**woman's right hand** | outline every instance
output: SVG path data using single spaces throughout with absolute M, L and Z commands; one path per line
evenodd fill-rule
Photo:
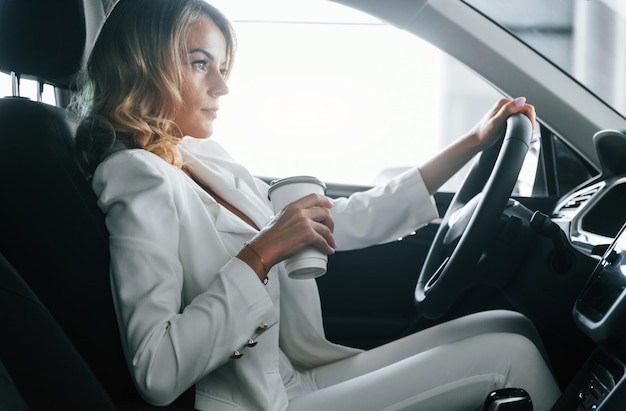
M 333 237 L 334 221 L 330 213 L 332 203 L 327 197 L 317 194 L 310 194 L 288 205 L 274 217 L 260 231 L 249 243 L 262 260 L 268 271 L 274 265 L 290 257 L 305 247 L 314 246 L 326 254 L 333 254 L 336 245 Z M 253 268 L 256 266 L 245 260 L 245 256 L 238 256 Z

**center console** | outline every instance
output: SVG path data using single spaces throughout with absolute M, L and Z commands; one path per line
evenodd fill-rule
M 604 253 L 575 305 L 573 312 L 574 319 L 580 330 L 593 340 L 599 347 L 591 356 L 568 387 L 552 410 L 557 411 L 596 411 L 622 411 L 626 409 L 626 347 L 623 343 L 626 335 L 626 225 L 623 226 L 612 243 Z
M 626 334 L 626 224 L 615 238 L 612 244 L 608 247 L 591 276 L 589 281 L 575 305 L 573 314 L 576 322 L 580 329 L 598 344 L 620 341 Z
M 626 409 L 626 380 L 624 376 L 626 368 L 622 358 L 625 358 L 623 352 L 618 353 L 604 348 L 600 348 L 594 352 L 574 379 L 569 385 L 551 411 L 622 411 Z

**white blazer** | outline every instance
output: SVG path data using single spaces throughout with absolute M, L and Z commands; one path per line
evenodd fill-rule
M 145 150 L 132 149 L 116 152 L 103 161 L 95 172 L 92 185 L 104 213 L 110 236 L 112 290 L 126 359 L 139 392 L 150 404 L 167 405 L 191 385 L 196 384 L 196 408 L 203 410 L 285 410 L 288 404 L 288 387 L 298 369 L 308 369 L 356 354 L 359 350 L 333 344 L 325 339 L 318 289 L 315 280 L 295 280 L 287 277 L 283 262 L 270 269 L 268 285 L 263 285 L 247 264 L 234 257 L 256 231 L 219 204 L 185 173 Z M 416 167 L 381 187 L 336 200 L 331 210 L 335 223 L 334 235 L 338 250 L 348 250 L 396 240 L 437 217 L 436 210 Z M 214 141 L 184 138 L 179 147 L 193 175 L 247 215 L 261 228 L 273 215 L 267 196 L 267 184 L 253 176 Z M 235 351 L 244 355 L 234 359 Z

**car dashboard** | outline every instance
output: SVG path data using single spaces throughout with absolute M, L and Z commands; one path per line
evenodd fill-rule
M 591 183 L 576 190 L 564 198 L 557 206 L 552 218 L 563 230 L 568 236 L 571 243 L 582 250 L 592 251 L 596 247 L 606 246 L 612 242 L 626 220 L 626 175 Z
M 602 167 L 601 175 L 574 189 L 559 202 L 552 213 L 552 220 L 560 226 L 574 249 L 584 254 L 598 259 L 596 266 L 575 303 L 572 312 L 576 326 L 598 347 L 587 360 L 553 410 L 602 411 L 623 410 L 626 402 L 626 351 L 625 347 L 626 327 L 626 223 L 626 168 L 623 155 L 626 151 L 626 136 L 619 131 L 607 130 L 595 134 L 594 139 Z
M 600 175 L 580 185 L 563 198 L 556 206 L 552 216 L 553 221 L 560 225 L 572 244 L 582 250 L 590 250 L 598 246 L 606 246 L 611 243 L 618 233 L 626 220 L 626 163 L 624 159 L 626 155 L 626 135 L 617 130 L 603 130 L 596 133 L 593 138 L 596 151 L 600 161 L 601 171 Z

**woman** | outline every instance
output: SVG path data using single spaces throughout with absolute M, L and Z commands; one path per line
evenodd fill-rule
M 140 393 L 152 404 L 166 405 L 195 383 L 198 410 L 268 410 L 417 408 L 432 410 L 478 410 L 490 390 L 511 385 L 528 389 L 538 410 L 547 410 L 558 396 L 558 389 L 535 343 L 537 335 L 529 322 L 518 314 L 501 312 L 481 314 L 450 322 L 367 352 L 332 344 L 325 339 L 316 281 L 289 279 L 281 262 L 305 246 L 314 246 L 326 253 L 387 242 L 407 234 L 437 216 L 430 195 L 474 155 L 498 139 L 508 115 L 521 111 L 534 121 L 534 110 L 522 99 L 499 101 L 474 129 L 427 164 L 404 173 L 386 185 L 336 201 L 314 194 L 290 204 L 274 217 L 267 199 L 267 185 L 253 176 L 210 139 L 222 95 L 229 93 L 226 81 L 234 63 L 235 37 L 227 18 L 201 0 L 120 0 L 104 25 L 88 62 L 85 92 L 89 108 L 77 134 L 77 149 L 82 166 L 89 173 L 110 233 L 111 283 L 127 362 Z

